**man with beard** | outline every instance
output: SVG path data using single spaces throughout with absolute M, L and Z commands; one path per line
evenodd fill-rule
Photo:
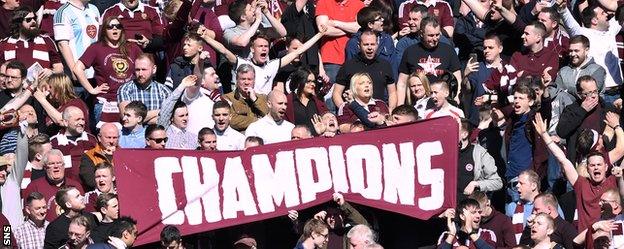
M 263 139 L 266 145 L 267 144 L 289 141 L 291 138 L 291 132 L 295 125 L 285 120 L 284 119 L 287 99 L 285 93 L 273 89 L 268 95 L 268 101 L 267 101 L 269 112 L 266 116 L 250 124 L 245 133 L 246 137 L 257 136 Z
M 61 188 L 68 185 L 76 186 L 77 188 L 81 189 L 79 182 L 65 176 L 65 170 L 63 156 L 63 154 L 60 150 L 52 149 L 45 153 L 42 160 L 46 173 L 46 177 L 36 179 L 30 183 L 24 193 L 26 196 L 33 192 L 38 192 L 44 195 L 46 199 L 48 212 L 47 211 L 46 220 L 51 221 L 57 217 L 59 211 L 56 202 L 54 201 L 55 193 Z
M 20 226 L 14 229 L 15 238 L 20 248 L 42 248 L 44 245 L 45 232 L 49 222 L 45 220 L 47 212 L 47 205 L 45 197 L 40 192 L 32 192 L 25 198 L 25 212 L 28 216 L 28 219 Z
M 230 105 L 225 101 L 218 101 L 213 105 L 212 116 L 215 124 L 213 130 L 217 138 L 217 150 L 221 151 L 234 150 L 244 150 L 245 136 L 231 127 L 229 126 L 231 117 L 230 110 Z
M 570 65 L 562 67 L 557 74 L 557 76 L 554 83 L 560 88 L 573 95 L 576 93 L 576 79 L 582 76 L 588 75 L 595 79 L 596 81 L 599 92 L 602 92 L 604 85 L 604 81 L 606 73 L 605 69 L 599 65 L 595 63 L 594 58 L 589 56 L 590 44 L 591 46 L 589 39 L 583 35 L 577 35 L 570 39 L 569 49 Z
M 66 243 L 60 249 L 85 249 L 89 245 L 94 243 L 91 237 L 91 230 L 93 226 L 90 220 L 87 216 L 80 215 L 72 219 L 69 225 L 68 232 L 68 239 Z
M 350 240 L 347 233 L 353 227 L 360 225 L 368 226 L 367 220 L 352 206 L 347 202 L 345 200 L 342 194 L 338 193 L 333 193 L 333 200 L 339 207 L 331 206 L 324 210 L 314 215 L 314 219 L 323 221 L 329 227 L 329 232 L 326 238 L 328 239 L 326 246 L 326 249 L 337 249 L 350 248 L 349 246 Z M 299 221 L 298 212 L 290 209 L 288 217 L 297 225 L 298 221 Z M 362 237 L 360 236 L 350 236 L 353 237 Z
M 67 186 L 62 188 L 56 193 L 55 198 L 57 205 L 63 210 L 62 214 L 48 225 L 44 242 L 44 249 L 56 249 L 68 242 L 72 243 L 78 241 L 74 233 L 72 236 L 68 236 L 68 231 L 71 226 L 72 220 L 73 219 L 82 215 L 86 217 L 86 223 L 90 225 L 84 225 L 86 229 L 79 235 L 87 235 L 86 232 L 91 230 L 93 226 L 97 225 L 97 218 L 91 213 L 84 211 L 84 197 L 76 187 L 72 186 Z M 87 236 L 77 236 L 85 240 Z
M 135 62 L 135 79 L 122 85 L 118 90 L 117 97 L 119 104 L 120 113 L 124 113 L 125 106 L 129 104 L 132 101 L 139 101 L 145 104 L 147 108 L 147 112 L 146 117 L 142 119 L 144 124 L 155 124 L 158 118 L 161 104 L 169 95 L 171 91 L 168 87 L 155 81 L 154 78 L 157 69 L 153 55 L 147 54 L 143 54 L 138 56 Z
M 63 72 L 63 66 L 61 62 L 61 58 L 52 39 L 46 35 L 41 35 L 37 23 L 37 17 L 33 11 L 27 7 L 21 7 L 16 9 L 11 20 L 10 36 L 0 41 L 0 51 L 4 51 L 0 55 L 0 63 L 15 59 L 24 63 L 27 68 L 35 63 L 39 63 L 43 68 L 43 76 L 49 76 L 53 72 L 58 73 Z
M 79 179 L 81 158 L 85 152 L 95 147 L 97 143 L 96 137 L 85 131 L 85 115 L 81 109 L 73 106 L 69 106 L 64 110 L 62 114 L 64 130 L 61 131 L 56 135 L 50 138 L 51 144 L 53 148 L 58 149 L 65 155 L 65 167 L 69 169 L 69 177 L 77 180 Z
M 104 193 L 116 193 L 116 190 L 114 182 L 116 178 L 115 178 L 112 164 L 107 162 L 103 162 L 95 165 L 95 171 L 94 175 L 95 185 L 96 189 L 85 193 L 85 210 L 91 212 L 98 211 L 96 206 L 98 197 Z
M 112 123 L 106 123 L 100 128 L 100 132 L 98 135 L 98 144 L 92 149 L 86 151 L 82 157 L 80 167 L 80 178 L 86 191 L 93 190 L 97 186 L 94 180 L 95 166 L 104 162 L 112 164 L 113 154 L 119 146 L 118 144 L 119 138 L 119 131 L 116 125 Z

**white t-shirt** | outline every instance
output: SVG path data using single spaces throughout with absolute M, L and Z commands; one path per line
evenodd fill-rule
M 186 130 L 194 134 L 198 134 L 201 129 L 205 127 L 214 127 L 214 121 L 212 117 L 212 111 L 214 103 L 210 98 L 207 89 L 200 88 L 199 93 L 193 99 L 189 99 L 186 94 L 186 90 L 182 95 L 181 100 L 187 105 L 188 113 L 188 121 Z
M 280 68 L 281 60 L 280 58 L 271 60 L 267 62 L 263 65 L 257 65 L 250 60 L 245 59 L 238 57 L 237 61 L 236 68 L 243 64 L 249 64 L 253 66 L 255 71 L 255 83 L 254 88 L 257 94 L 258 93 L 267 95 L 272 89 L 274 79 L 277 73 Z
M 247 129 L 245 133 L 246 137 L 255 136 L 262 138 L 265 144 L 269 144 L 287 141 L 291 141 L 291 132 L 295 125 L 285 120 L 284 120 L 279 124 L 276 123 L 270 115 L 267 115 L 262 118 L 250 124 Z

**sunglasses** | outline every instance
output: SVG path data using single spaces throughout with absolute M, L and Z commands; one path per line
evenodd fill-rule
M 121 30 L 123 29 L 123 25 L 121 24 L 109 24 L 106 28 L 109 30 L 116 29 Z
M 147 139 L 154 141 L 156 143 L 160 143 L 165 142 L 165 144 L 168 140 L 168 138 L 166 137 L 164 138 L 156 138 L 158 139 L 150 138 Z
M 29 23 L 35 20 L 37 18 L 33 17 L 26 17 L 22 20 L 24 21 L 28 23 Z

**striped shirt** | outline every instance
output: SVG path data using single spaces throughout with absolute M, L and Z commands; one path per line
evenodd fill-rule
M 180 129 L 174 125 L 170 125 L 166 131 L 167 136 L 168 140 L 165 145 L 167 149 L 180 149 L 193 150 L 197 148 L 198 142 L 197 135 L 192 133 L 185 129 L 185 130 Z
M 18 248 L 23 249 L 40 248 L 44 248 L 44 241 L 45 237 L 46 229 L 49 223 L 47 220 L 44 220 L 44 224 L 42 227 L 38 227 L 34 222 L 29 219 L 19 226 L 13 230 L 16 241 Z
M 122 85 L 118 90 L 117 94 L 117 98 L 119 102 L 132 101 L 139 101 L 146 105 L 148 111 L 155 110 L 159 110 L 163 101 L 168 97 L 171 92 L 171 90 L 163 84 L 153 81 L 152 81 L 144 88 L 140 86 L 134 81 L 130 81 Z
M 506 209 L 506 215 L 511 217 L 512 221 L 514 236 L 515 234 L 516 243 L 519 243 L 524 228 L 526 224 L 527 219 L 531 214 L 533 210 L 533 202 L 529 202 L 525 203 L 520 202 L 514 203 L 512 202 L 507 205 Z
M 26 40 L 19 38 L 8 37 L 0 41 L 0 61 L 7 61 L 16 59 L 24 63 L 27 68 L 35 63 L 39 63 L 44 68 L 52 68 L 53 64 L 61 63 L 61 58 L 52 39 L 46 35 L 39 35 L 30 40 Z
M 96 42 L 98 38 L 99 18 L 100 14 L 97 8 L 93 4 L 88 4 L 85 8 L 81 8 L 72 4 L 72 2 L 70 1 L 61 6 L 55 14 L 53 27 L 54 31 L 54 37 L 56 41 L 68 41 L 75 63 L 91 44 Z M 93 68 L 86 69 L 86 74 L 88 78 L 93 78 Z

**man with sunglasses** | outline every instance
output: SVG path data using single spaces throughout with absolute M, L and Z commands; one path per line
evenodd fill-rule
M 5 51 L 0 54 L 0 63 L 6 61 L 15 59 L 24 63 L 27 68 L 35 63 L 39 63 L 43 68 L 42 74 L 47 77 L 54 72 L 59 73 L 63 71 L 60 54 L 59 54 L 53 41 L 49 36 L 41 34 L 37 24 L 37 18 L 34 12 L 28 7 L 21 7 L 16 9 L 11 20 L 10 36 L 0 41 L 0 51 Z
M 157 149 L 165 149 L 165 146 L 168 140 L 166 132 L 166 129 L 161 125 L 151 124 L 146 127 L 145 132 L 145 137 L 146 147 L 144 148 Z
M 605 127 L 603 120 L 605 120 L 606 112 L 604 100 L 599 95 L 599 91 L 597 81 L 591 76 L 585 75 L 578 78 L 576 82 L 577 100 L 571 104 L 565 107 L 559 118 L 559 121 L 556 128 L 557 135 L 561 138 L 567 140 L 567 158 L 574 162 L 576 161 L 577 143 L 577 139 L 580 133 L 585 129 L 592 129 L 598 132 L 598 134 L 603 134 Z

